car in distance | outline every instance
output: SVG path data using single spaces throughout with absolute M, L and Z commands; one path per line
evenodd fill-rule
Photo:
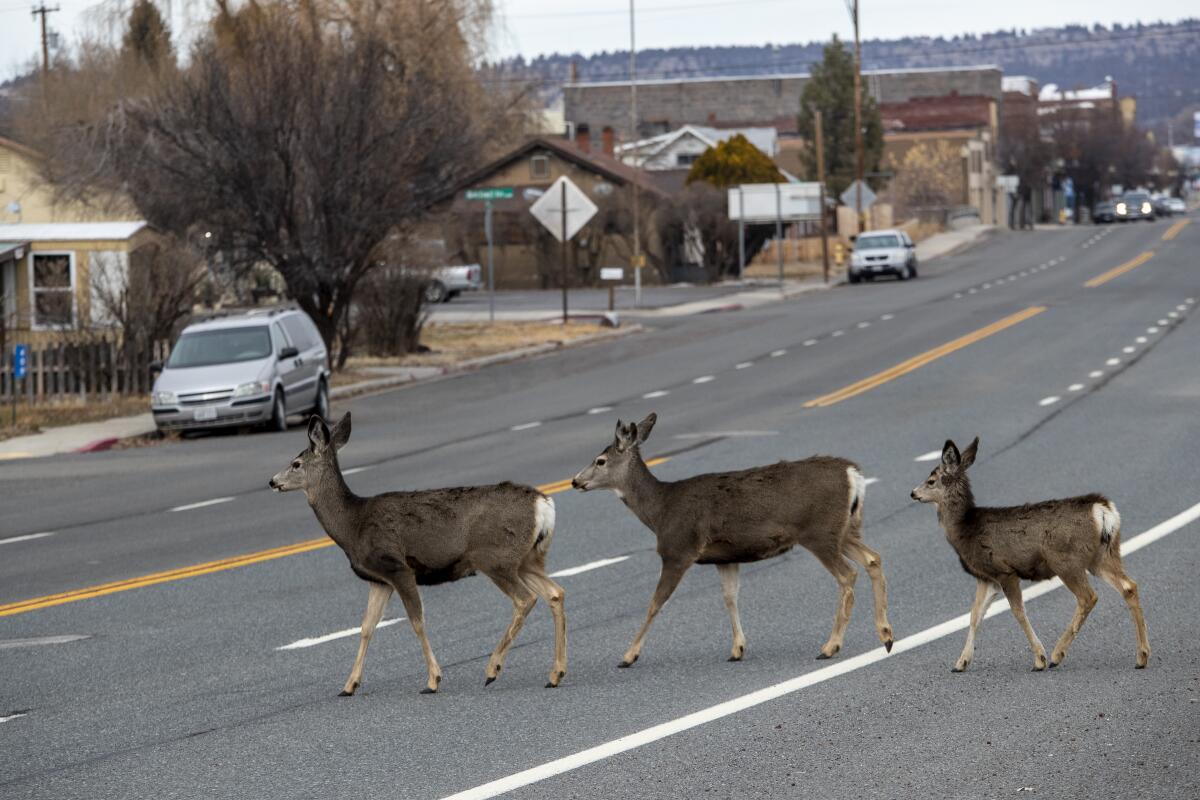
M 1112 224 L 1116 219 L 1116 201 L 1108 200 L 1096 202 L 1092 212 L 1092 220 L 1094 224 Z
M 1178 197 L 1170 197 L 1166 199 L 1166 205 L 1172 214 L 1185 214 L 1187 210 L 1184 200 Z
M 477 264 L 455 266 L 443 266 L 434 271 L 430 277 L 430 281 L 426 288 L 425 295 L 426 302 L 435 303 L 447 302 L 457 296 L 463 291 L 472 291 L 480 289 L 482 285 L 482 268 Z
M 903 281 L 917 276 L 917 260 L 914 243 L 904 230 L 886 229 L 861 234 L 855 239 L 848 270 L 849 283 L 858 283 L 864 280 L 872 280 L 877 276 L 892 275 Z
M 263 424 L 276 431 L 286 431 L 288 415 L 310 412 L 327 418 L 329 411 L 329 368 L 325 344 L 312 320 L 305 313 L 290 307 L 272 308 L 216 315 L 186 326 L 156 378 L 151 396 L 151 410 L 159 431 L 206 429 Z
M 1116 203 L 1116 217 L 1118 221 L 1154 220 L 1156 215 L 1150 195 L 1144 192 L 1127 192 Z

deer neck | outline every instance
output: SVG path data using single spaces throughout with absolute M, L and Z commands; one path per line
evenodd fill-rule
M 658 524 L 665 512 L 665 484 L 657 479 L 646 465 L 638 452 L 630 467 L 629 476 L 617 490 L 617 494 L 624 503 L 647 527 L 656 532 L 659 528 Z
M 946 536 L 950 543 L 955 546 L 965 538 L 967 532 L 965 523 L 968 517 L 975 508 L 975 503 L 969 482 L 965 479 L 948 488 L 942 501 L 937 506 L 939 522 L 943 528 Z
M 359 511 L 362 499 L 353 494 L 345 482 L 335 456 L 330 467 L 325 470 L 315 486 L 305 490 L 310 506 L 326 532 L 343 550 L 354 539 L 359 527 Z

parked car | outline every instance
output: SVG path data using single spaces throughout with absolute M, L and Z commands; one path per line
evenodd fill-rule
M 917 260 L 914 243 L 905 231 L 890 229 L 860 234 L 855 240 L 848 270 L 849 283 L 858 283 L 863 280 L 870 280 L 883 275 L 893 275 L 902 281 L 917 277 Z
M 1170 198 L 1164 194 L 1152 196 L 1152 205 L 1156 216 L 1164 217 L 1168 217 L 1172 216 L 1173 212 L 1169 202 Z
M 1116 203 L 1111 200 L 1097 202 L 1094 206 L 1092 213 L 1092 222 L 1095 224 L 1110 224 L 1116 221 Z
M 456 266 L 446 266 L 436 269 L 426 290 L 425 300 L 430 303 L 436 303 L 447 302 L 458 295 L 463 291 L 472 291 L 480 289 L 482 285 L 482 268 L 477 264 Z
M 286 431 L 288 415 L 310 412 L 327 418 L 329 411 L 329 368 L 325 344 L 312 320 L 298 309 L 282 307 L 222 315 L 187 325 L 155 380 L 151 397 L 151 408 L 158 430 L 199 429 L 264 424 L 274 431 Z
M 1116 217 L 1118 221 L 1134 221 L 1142 219 L 1153 221 L 1156 215 L 1150 196 L 1144 192 L 1126 192 L 1116 203 Z
M 1167 206 L 1170 210 L 1172 214 L 1184 214 L 1188 211 L 1186 205 L 1183 199 L 1176 197 L 1169 197 L 1166 202 Z

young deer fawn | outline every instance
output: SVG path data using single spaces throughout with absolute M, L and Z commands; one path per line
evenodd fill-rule
M 841 592 L 832 632 L 817 658 L 830 658 L 841 649 L 854 600 L 853 587 L 858 573 L 847 558 L 865 566 L 874 588 L 875 622 L 879 637 L 890 652 L 894 636 L 887 618 L 886 586 L 879 555 L 861 541 L 865 480 L 856 465 L 848 460 L 821 456 L 733 472 L 700 475 L 675 482 L 659 482 L 645 465 L 640 452 L 657 419 L 652 413 L 639 423 L 624 425 L 618 419 L 614 441 L 572 480 L 578 490 L 611 489 L 655 535 L 662 564 L 661 574 L 644 623 L 619 666 L 628 667 L 637 661 L 650 625 L 689 568 L 694 564 L 716 564 L 733 632 L 732 661 L 742 660 L 746 644 L 738 613 L 739 564 L 776 557 L 799 545 L 809 550 L 836 579 Z
M 966 644 L 952 671 L 963 672 L 972 661 L 977 628 L 998 590 L 1004 591 L 1014 615 L 1028 639 L 1034 655 L 1034 671 L 1047 668 L 1045 650 L 1025 616 L 1019 580 L 1045 580 L 1057 576 L 1076 597 L 1078 606 L 1069 627 L 1065 630 L 1050 656 L 1049 667 L 1059 665 L 1097 600 L 1086 573 L 1094 573 L 1121 593 L 1130 610 L 1137 636 L 1136 668 L 1145 668 L 1151 653 L 1136 583 L 1125 574 L 1120 555 L 1120 517 L 1114 503 L 1099 493 L 1014 507 L 976 507 L 966 471 L 975 462 L 979 441 L 977 437 L 962 454 L 952 440 L 946 440 L 940 462 L 925 482 L 912 490 L 912 499 L 936 505 L 938 518 L 965 571 L 977 579 Z
M 429 676 L 423 693 L 437 692 L 442 674 L 426 636 L 419 586 L 453 581 L 482 571 L 513 603 L 512 621 L 491 656 L 486 669 L 486 686 L 499 675 L 509 648 L 539 596 L 549 605 L 555 624 L 555 650 L 548 688 L 558 686 L 566 673 L 566 626 L 563 589 L 545 574 L 545 558 L 554 533 L 555 509 L 553 501 L 532 487 L 510 484 L 390 493 L 359 498 L 347 487 L 338 464 L 337 451 L 349 441 L 351 420 L 349 412 L 330 430 L 320 417 L 311 417 L 308 429 L 309 446 L 268 483 L 275 491 L 303 490 L 324 530 L 345 553 L 355 574 L 368 583 L 369 593 L 356 660 L 340 695 L 349 697 L 360 686 L 367 647 L 394 589 L 400 597 L 423 652 Z

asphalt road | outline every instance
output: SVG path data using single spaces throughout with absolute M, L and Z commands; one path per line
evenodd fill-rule
M 752 288 L 757 284 L 739 284 L 730 282 L 711 286 L 700 285 L 644 286 L 640 306 L 635 304 L 636 295 L 632 285 L 618 286 L 614 294 L 614 308 L 619 311 L 629 311 L 636 308 L 657 309 L 680 304 L 717 298 Z M 545 314 L 551 316 L 556 312 L 561 313 L 562 297 L 559 291 L 513 291 L 496 291 L 495 309 L 499 318 Z M 432 319 L 439 320 L 475 319 L 489 312 L 489 294 L 486 290 L 466 292 L 453 299 L 434 308 Z M 608 310 L 608 289 L 578 288 L 570 290 L 568 297 L 568 307 L 570 315 L 575 316 L 603 313 Z
M 813 661 L 832 621 L 836 584 L 804 551 L 743 568 L 741 612 L 749 643 L 745 661 L 728 664 L 729 631 L 714 569 L 692 569 L 656 624 L 634 669 L 615 668 L 644 614 L 658 572 L 653 538 L 611 493 L 559 493 L 552 570 L 613 561 L 563 578 L 570 635 L 570 672 L 559 690 L 542 689 L 551 660 L 552 626 L 544 606 L 534 611 L 496 684 L 483 688 L 485 660 L 509 620 L 509 602 L 482 577 L 424 590 L 427 626 L 445 676 L 439 695 L 419 695 L 425 668 L 406 622 L 376 633 L 358 696 L 336 698 L 354 657 L 356 635 L 306 643 L 359 624 L 367 592 L 332 546 L 227 567 L 220 561 L 315 539 L 321 531 L 301 495 L 271 495 L 265 481 L 304 446 L 304 432 L 203 438 L 154 448 L 0 464 L 0 797 L 443 797 L 485 786 L 470 797 L 492 796 L 513 775 L 513 797 L 715 796 L 996 797 L 1028 792 L 1045 796 L 1194 797 L 1200 795 L 1200 631 L 1195 590 L 1200 522 L 1176 518 L 1200 502 L 1197 248 L 1200 226 L 1193 222 L 1168 241 L 1165 223 L 999 234 L 968 252 L 927 264 L 919 281 L 844 287 L 753 310 L 660 321 L 642 335 L 346 402 L 355 426 L 341 461 L 356 492 L 513 479 L 542 485 L 570 477 L 611 440 L 614 419 L 660 414 L 646 455 L 671 455 L 655 472 L 666 479 L 825 452 L 853 458 L 874 481 L 866 492 L 866 540 L 883 555 L 897 648 L 885 657 L 871 625 L 869 582 L 861 575 L 845 651 L 832 661 Z M 1133 630 L 1121 599 L 1107 588 L 1061 668 L 1033 674 L 1027 644 L 1007 610 L 984 623 L 971 670 L 951 675 L 964 633 L 951 622 L 967 612 L 974 592 L 928 508 L 907 497 L 932 466 L 915 458 L 976 434 L 983 440 L 973 477 L 979 502 L 994 505 L 1101 490 L 1120 505 L 1125 541 L 1146 544 L 1125 561 L 1140 586 L 1154 653 L 1148 670 L 1135 672 Z M 1074 601 L 1062 588 L 1028 601 L 1029 618 L 1044 642 L 1053 642 L 1070 618 Z M 822 406 L 810 402 L 883 373 L 862 392 Z M 1154 256 L 1092 288 L 1084 284 L 1146 253 Z M 150 575 L 160 576 L 81 595 L 77 590 Z M 70 593 L 21 610 L 10 604 Z

